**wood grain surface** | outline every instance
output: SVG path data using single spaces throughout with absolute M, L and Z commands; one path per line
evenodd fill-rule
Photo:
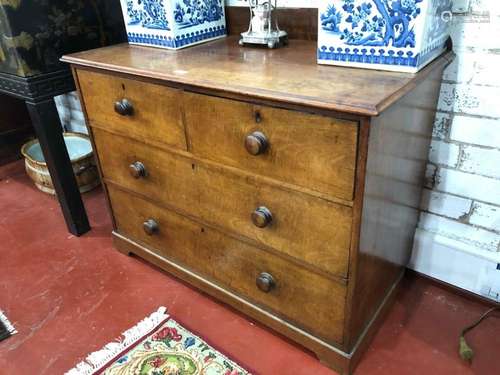
M 217 231 L 192 221 L 169 210 L 163 209 L 147 201 L 113 187 L 109 187 L 111 203 L 117 218 L 118 233 L 149 246 L 161 256 L 176 262 L 229 290 L 247 298 L 254 303 L 295 324 L 309 332 L 330 342 L 340 343 L 343 339 L 344 307 L 346 287 L 340 284 L 317 275 L 260 249 L 224 235 Z M 256 280 L 262 272 L 270 273 L 276 281 L 276 286 L 268 293 L 263 292 L 256 287 Z M 158 222 L 159 230 L 157 234 L 150 236 L 143 231 L 143 222 L 152 218 Z
M 332 203 L 297 192 L 289 192 L 232 173 L 219 166 L 205 164 L 187 157 L 164 151 L 121 137 L 97 129 L 93 129 L 95 143 L 98 149 L 107 149 L 99 157 L 105 181 L 109 181 L 154 200 L 245 237 L 331 274 L 343 277 L 347 276 L 352 216 L 351 208 Z M 266 206 L 273 214 L 273 222 L 269 227 L 259 228 L 254 225 L 251 219 L 252 212 L 260 206 Z M 129 165 L 136 161 L 142 161 L 148 172 L 147 178 L 135 179 L 129 175 Z
M 172 85 L 180 85 L 193 90 L 208 89 L 222 94 L 258 98 L 308 107 L 371 116 L 375 116 L 413 88 L 437 66 L 445 66 L 451 60 L 451 55 L 437 60 L 417 74 L 400 73 L 319 65 L 316 62 L 317 43 L 311 41 L 291 40 L 289 47 L 273 50 L 257 48 L 239 47 L 237 37 L 229 37 L 215 41 L 178 51 L 122 44 L 74 54 L 63 57 L 63 61 L 82 66 L 129 74 L 155 80 L 159 80 Z
M 372 121 L 367 145 L 366 168 L 364 180 L 362 217 L 359 226 L 359 248 L 356 254 L 356 263 L 351 266 L 350 283 L 349 287 L 353 289 L 350 319 L 350 326 L 345 330 L 351 334 L 347 344 L 351 349 L 356 343 L 386 295 L 400 277 L 410 258 L 416 226 L 418 221 L 420 202 L 432 133 L 433 123 L 441 82 L 442 70 L 435 70 L 429 78 L 399 102 Z
M 410 254 L 436 105 L 442 73 L 453 57 L 452 51 L 444 54 L 416 75 L 316 65 L 316 43 L 292 40 L 289 48 L 273 50 L 238 47 L 235 36 L 176 52 L 123 45 L 71 55 L 63 60 L 73 63 L 81 83 L 81 93 L 92 96 L 84 101 L 103 179 L 110 193 L 115 224 L 114 242 L 120 251 L 141 256 L 314 351 L 324 364 L 350 375 L 388 309 Z M 126 98 L 138 108 L 137 117 L 115 115 L 112 103 Z M 297 24 L 308 24 L 306 18 Z
M 286 181 L 346 200 L 352 200 L 353 196 L 358 124 L 354 122 L 294 111 L 284 110 L 225 99 L 190 93 L 185 93 L 184 101 L 186 125 L 189 136 L 190 151 L 195 155 L 252 172 Z M 256 131 L 261 132 L 267 137 L 269 145 L 262 155 L 251 155 L 245 148 L 245 138 Z
M 77 74 L 80 84 L 80 90 L 87 113 L 90 125 L 97 126 L 122 132 L 142 141 L 150 139 L 186 150 L 186 143 L 180 103 L 181 91 L 167 87 L 89 71 L 79 70 Z M 133 114 L 129 116 L 123 116 L 115 112 L 114 106 L 116 102 L 126 98 L 133 107 Z

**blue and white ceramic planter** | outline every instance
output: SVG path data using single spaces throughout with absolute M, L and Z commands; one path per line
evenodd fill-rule
M 129 43 L 163 48 L 178 49 L 226 36 L 226 27 L 224 5 L 224 0 L 121 0 L 122 9 L 127 31 Z
M 452 0 L 321 0 L 319 10 L 318 63 L 326 64 L 416 73 L 442 53 L 449 35 L 449 26 L 451 19 Z

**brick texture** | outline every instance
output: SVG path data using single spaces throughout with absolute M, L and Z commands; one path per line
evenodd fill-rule
M 499 147 L 500 143 L 500 119 L 491 119 L 480 117 L 476 117 L 457 115 L 453 116 L 453 126 L 451 126 L 451 121 L 450 117 L 444 117 L 450 114 L 440 114 L 438 118 L 442 118 L 441 122 L 450 123 L 446 128 L 445 125 L 440 125 L 448 131 L 450 140 L 466 144 L 470 144 L 491 147 Z M 437 136 L 444 132 L 439 132 L 439 122 L 435 128 L 436 137 Z
M 486 247 L 491 250 L 499 251 L 500 241 L 496 239 L 500 231 L 500 76 L 497 72 L 500 61 L 500 38 L 494 36 L 500 35 L 500 2 L 491 0 L 472 0 L 467 12 L 454 15 L 452 23 L 452 36 L 457 57 L 444 73 L 443 81 L 429 159 L 430 163 L 426 180 L 429 191 L 425 193 L 422 202 L 423 213 L 420 224 L 421 229 L 426 230 L 464 242 L 473 242 L 479 247 Z
M 497 206 L 479 202 L 475 202 L 472 208 L 472 211 L 470 217 L 470 223 L 474 225 L 486 228 L 492 230 L 497 230 L 500 226 L 500 207 Z
M 470 199 L 464 198 L 441 192 L 424 189 L 421 205 L 422 209 L 430 213 L 436 214 L 461 221 L 466 220 L 466 219 L 471 211 L 473 201 Z
M 68 131 L 73 132 L 77 132 L 87 134 L 87 129 L 85 124 L 85 120 L 81 105 L 76 92 L 71 93 L 55 97 L 55 100 L 58 110 L 63 128 Z
M 500 65 L 500 2 L 495 0 L 471 0 L 467 12 L 454 15 L 452 25 L 452 37 L 457 58 L 445 71 L 435 123 L 426 179 L 427 189 L 424 193 L 421 206 L 422 211 L 410 266 L 418 271 L 491 298 L 485 293 L 500 262 L 500 76 L 497 72 Z
M 435 164 L 440 164 L 449 167 L 456 167 L 459 161 L 460 146 L 456 144 L 445 142 L 438 140 L 434 140 L 431 145 L 430 153 L 429 157 L 429 161 Z

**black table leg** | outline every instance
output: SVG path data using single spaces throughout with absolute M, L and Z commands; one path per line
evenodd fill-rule
M 73 234 L 79 236 L 89 231 L 90 227 L 86 213 L 72 168 L 68 153 L 64 142 L 60 120 L 53 98 L 47 100 L 34 103 L 26 102 L 29 113 L 43 152 L 51 177 L 69 231 Z

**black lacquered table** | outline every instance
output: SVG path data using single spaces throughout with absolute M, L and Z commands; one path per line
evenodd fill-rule
M 78 236 L 87 232 L 90 228 L 89 223 L 73 171 L 70 159 L 64 142 L 60 120 L 53 97 L 75 90 L 70 70 L 65 69 L 59 71 L 28 77 L 21 77 L 0 72 L 0 92 L 16 97 L 25 101 L 37 136 L 39 140 L 67 226 L 70 232 Z
M 59 58 L 64 54 L 85 50 L 125 41 L 126 37 L 119 0 L 72 1 L 60 0 L 36 1 L 20 0 L 12 2 L 1 2 L 0 9 L 0 92 L 24 100 L 27 106 L 35 131 L 40 143 L 68 229 L 73 234 L 79 236 L 90 230 L 89 223 L 64 142 L 61 123 L 53 97 L 76 90 L 70 69 L 60 62 Z

